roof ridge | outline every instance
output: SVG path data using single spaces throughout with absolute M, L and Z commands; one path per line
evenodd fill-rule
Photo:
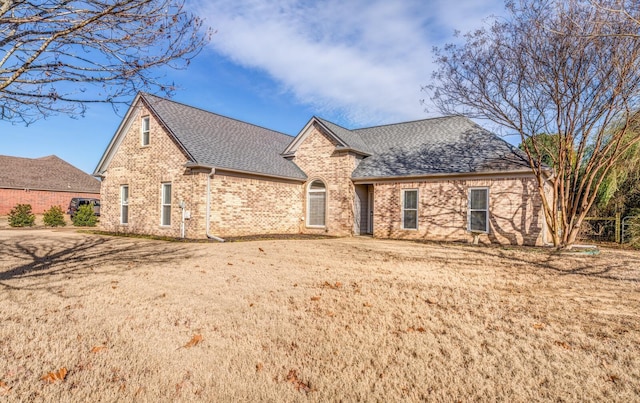
M 200 107 L 189 105 L 185 103 L 162 97 L 152 94 L 141 92 L 141 97 L 149 96 L 158 99 L 158 100 L 171 102 L 178 105 L 203 112 L 223 118 L 235 121 L 244 124 L 258 128 L 289 137 L 294 137 L 290 135 L 276 130 L 275 130 L 256 124 L 241 120 L 241 119 L 228 116 L 213 112 Z
M 410 124 L 429 121 L 450 119 L 455 118 L 462 118 L 467 120 L 471 120 L 463 115 L 448 115 L 446 116 L 442 116 L 434 117 L 423 119 L 417 119 L 409 121 L 400 122 L 384 124 L 365 127 L 354 129 L 346 129 L 352 131 L 359 131 L 377 128 L 393 126 Z

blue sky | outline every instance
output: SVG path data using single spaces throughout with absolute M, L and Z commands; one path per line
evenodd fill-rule
M 208 48 L 196 57 L 186 70 L 166 70 L 167 82 L 174 82 L 178 87 L 173 100 L 292 135 L 296 134 L 314 114 L 346 127 L 353 128 L 427 118 L 438 114 L 426 111 L 420 100 L 426 96 L 420 88 L 429 82 L 433 68 L 432 48 L 453 41 L 454 30 L 465 32 L 486 24 L 486 17 L 503 13 L 503 1 L 451 0 L 326 0 L 313 2 L 301 0 L 212 0 L 199 2 L 190 0 L 189 4 L 216 32 Z M 66 116 L 58 116 L 39 121 L 27 127 L 0 122 L 0 154 L 32 158 L 54 154 L 88 173 L 92 173 L 127 109 L 123 107 L 116 113 L 110 105 L 91 105 L 83 118 L 73 119 Z

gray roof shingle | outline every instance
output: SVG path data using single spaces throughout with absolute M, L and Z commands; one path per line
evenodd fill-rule
M 452 116 L 352 130 L 367 144 L 372 156 L 362 160 L 352 174 L 352 178 L 392 177 L 443 174 L 481 173 L 525 170 L 529 167 L 526 158 L 521 152 L 497 136 L 491 133 L 464 117 Z
M 314 118 L 346 147 L 366 156 L 352 173 L 352 178 L 357 179 L 449 174 L 484 173 L 507 171 L 521 171 L 529 169 L 526 157 L 513 146 L 464 117 L 451 116 L 394 124 L 350 130 L 321 118 Z M 296 165 L 281 154 L 294 139 L 288 135 L 148 94 L 141 93 L 142 98 L 167 128 L 189 156 L 193 163 L 213 167 L 295 179 L 306 179 L 306 174 Z
M 280 154 L 293 139 L 291 136 L 254 125 L 148 94 L 140 94 L 144 100 L 175 137 L 192 159 L 194 163 L 222 169 L 228 169 L 288 178 L 306 179 L 304 172 L 289 160 L 283 158 Z
M 91 193 L 100 193 L 100 181 L 54 155 L 34 159 L 0 155 L 0 188 L 23 189 Z
M 371 153 L 369 147 L 363 140 L 357 131 L 350 130 L 333 123 L 324 119 L 316 117 L 317 120 L 319 121 L 328 129 L 338 138 L 344 142 L 348 147 L 354 150 L 365 153 L 370 155 Z

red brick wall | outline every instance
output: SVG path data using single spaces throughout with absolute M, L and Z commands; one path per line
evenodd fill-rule
M 16 204 L 30 204 L 34 214 L 41 214 L 56 204 L 61 207 L 65 213 L 69 205 L 70 200 L 75 197 L 94 198 L 100 198 L 100 194 L 90 193 L 57 192 L 49 191 L 29 190 L 19 189 L 0 189 L 0 215 L 7 215 Z

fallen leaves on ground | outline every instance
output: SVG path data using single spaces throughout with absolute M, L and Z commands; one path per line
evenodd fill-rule
M 297 371 L 293 369 L 291 369 L 288 374 L 287 377 L 287 381 L 293 384 L 297 391 L 303 391 L 308 394 L 311 390 L 310 386 L 302 381 L 298 378 Z
M 12 388 L 6 383 L 4 381 L 0 381 L 0 393 L 1 395 L 5 395 L 9 393 Z
M 184 345 L 184 348 L 189 348 L 195 346 L 200 343 L 203 339 L 202 335 L 198 334 L 195 334 L 190 341 Z
M 68 372 L 66 368 L 62 367 L 57 371 L 50 372 L 46 374 L 41 377 L 41 380 L 45 381 L 49 383 L 53 383 L 59 380 L 62 381 L 65 379 Z
M 556 345 L 561 347 L 567 350 L 571 349 L 571 347 L 567 342 L 561 341 L 556 341 L 555 343 Z

